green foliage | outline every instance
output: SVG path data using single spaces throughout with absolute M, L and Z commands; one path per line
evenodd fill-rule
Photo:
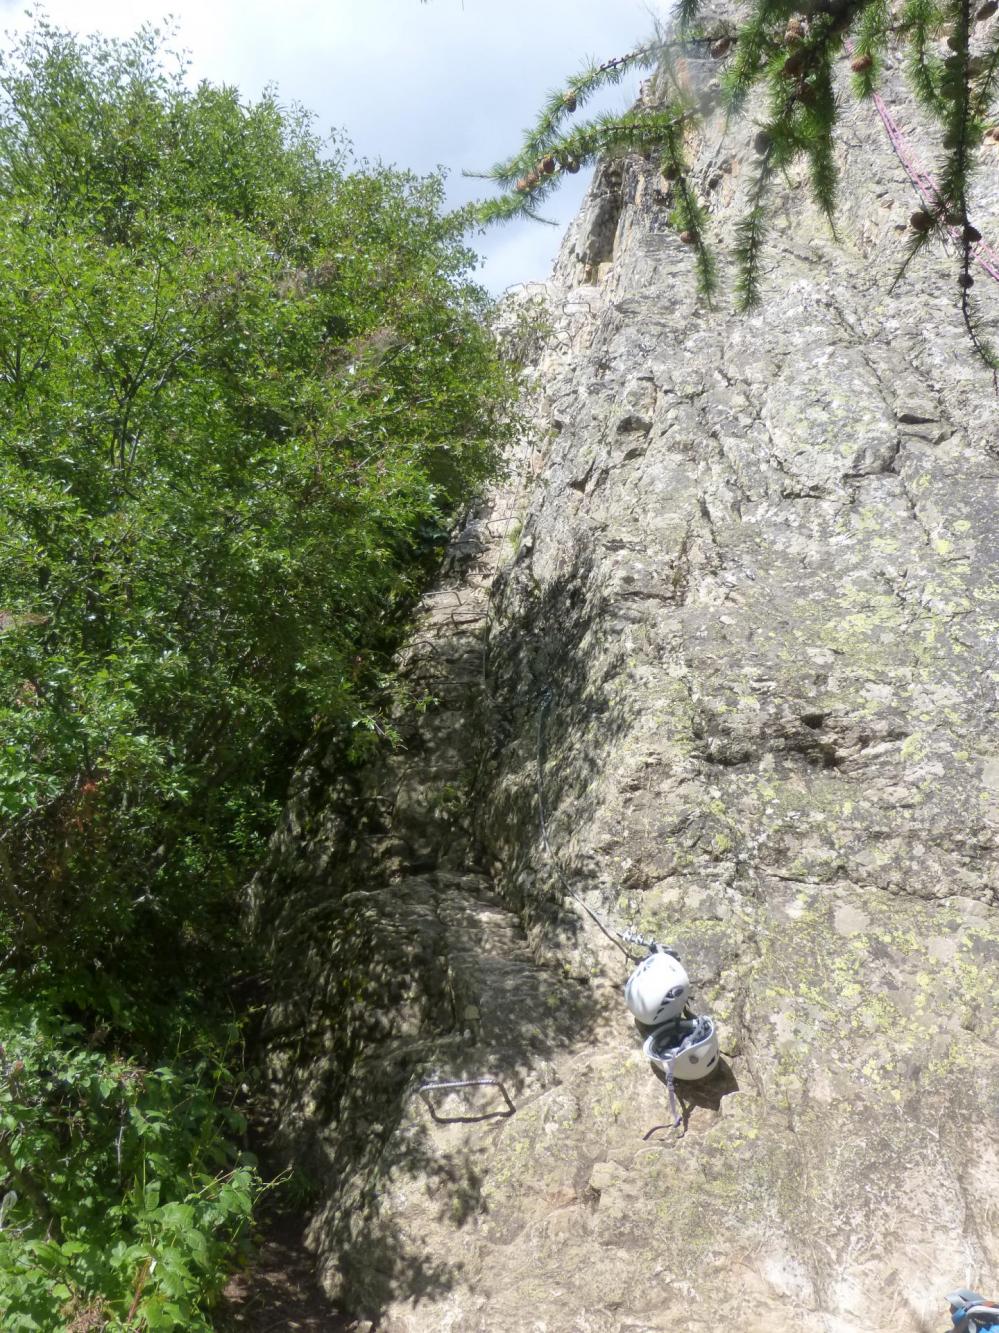
M 247 106 L 234 88 L 187 87 L 183 64 L 168 62 L 154 30 L 123 43 L 77 39 L 43 22 L 0 60 L 0 949 L 21 995 L 45 993 L 45 1040 L 78 1101 L 48 1097 L 42 1076 L 4 1139 L 39 1190 L 17 1189 L 16 1232 L 0 1233 L 0 1303 L 5 1328 L 61 1326 L 26 1322 L 47 1300 L 102 1301 L 120 1318 L 123 1294 L 155 1248 L 141 1298 L 145 1328 L 198 1328 L 195 1307 L 211 1295 L 248 1183 L 220 1150 L 215 1102 L 177 1048 L 208 1043 L 234 980 L 253 971 L 239 933 L 239 894 L 274 824 L 292 764 L 315 729 L 340 726 L 377 738 L 400 621 L 434 564 L 454 515 L 491 473 L 510 430 L 515 381 L 485 324 L 486 297 L 469 279 L 468 214 L 442 214 L 442 181 L 350 164 L 346 150 L 317 141 L 303 112 L 282 108 L 272 93 Z M 53 1194 L 56 1105 L 80 1127 L 65 1183 Z M 109 1173 L 107 1126 L 144 1124 L 125 1165 Z M 119 1056 L 73 1055 L 74 1043 L 107 1028 Z M 0 1038 L 11 1051 L 20 1019 L 0 1009 Z M 176 1145 L 149 1175 L 156 1136 Z M 55 1254 L 65 1243 L 87 1245 L 87 1259 Z M 134 1195 L 141 1159 L 143 1187 L 159 1180 L 159 1194 Z M 167 1231 L 177 1254 L 175 1280 L 164 1256 Z M 61 1012 L 80 1026 L 57 1028 Z
M 738 225 L 736 236 L 736 255 L 738 260 L 737 279 L 737 291 L 740 308 L 751 309 L 759 303 L 761 286 L 760 267 L 767 219 L 766 206 L 766 193 L 771 179 L 773 154 L 769 143 L 752 187 L 749 209 Z
M 144 1069 L 116 1055 L 95 1049 L 81 1027 L 69 1023 L 43 1002 L 25 1000 L 0 992 L 0 1026 L 5 1036 L 0 1058 L 0 1166 L 6 1177 L 0 1233 L 0 1323 L 11 1332 L 64 1329 L 84 1310 L 103 1317 L 106 1328 L 208 1329 L 201 1309 L 223 1282 L 232 1247 L 246 1237 L 256 1184 L 252 1161 L 238 1157 L 229 1137 L 242 1131 L 242 1117 L 215 1095 L 223 1081 L 217 1059 L 192 1053 L 186 1068 Z
M 593 117 L 581 127 L 565 130 L 571 116 L 602 88 L 619 83 L 632 70 L 655 67 L 660 57 L 661 45 L 654 40 L 627 54 L 598 65 L 590 64 L 567 80 L 565 88 L 551 91 L 533 129 L 529 131 L 519 152 L 481 175 L 505 187 L 505 195 L 481 205 L 477 213 L 482 222 L 506 221 L 521 214 L 541 221 L 536 208 L 558 188 L 564 174 L 573 174 L 602 155 L 633 147 L 641 141 L 651 146 L 666 134 L 672 113 L 640 113 L 636 115 Z
M 349 173 L 341 156 L 324 159 L 304 117 L 282 113 L 273 97 L 246 108 L 232 89 L 185 90 L 181 76 L 163 74 L 152 34 L 126 44 L 83 44 L 42 25 L 0 70 L 6 102 L 0 127 L 0 228 L 4 281 L 0 286 L 0 585 L 3 589 L 0 684 L 7 947 L 58 963 L 129 949 L 140 972 L 199 931 L 271 826 L 291 758 L 314 727 L 363 716 L 379 685 L 398 619 L 434 555 L 436 536 L 494 465 L 510 388 L 482 322 L 482 295 L 462 279 L 472 259 L 461 243 L 466 218 L 440 215 L 441 183 L 383 170 Z
M 699 0 L 681 0 L 674 38 L 660 33 L 628 56 L 586 69 L 550 99 L 519 153 L 487 173 L 506 193 L 480 206 L 479 217 L 486 222 L 537 215 L 537 206 L 554 190 L 565 171 L 605 154 L 658 153 L 672 195 L 671 223 L 694 252 L 700 290 L 709 298 L 716 287 L 716 269 L 705 239 L 706 213 L 683 163 L 683 141 L 697 128 L 697 108 L 671 62 L 674 53 L 709 48 L 712 56 L 726 62 L 723 84 L 731 115 L 743 113 L 751 93 L 759 89 L 765 100 L 765 124 L 757 137 L 759 161 L 746 215 L 737 230 L 735 285 L 740 305 L 746 309 L 760 300 L 769 189 L 774 177 L 804 158 L 813 198 L 834 226 L 838 180 L 832 138 L 840 111 L 834 91 L 834 64 L 846 54 L 850 56 L 855 95 L 866 99 L 874 94 L 886 52 L 902 50 L 913 94 L 939 121 L 943 156 L 936 207 L 914 225 L 900 272 L 934 235 L 956 240 L 961 251 L 959 281 L 961 311 L 977 353 L 995 371 L 999 358 L 985 338 L 971 305 L 972 261 L 977 233 L 969 215 L 969 191 L 983 137 L 995 127 L 999 100 L 999 28 L 986 26 L 994 13 L 990 0 L 977 9 L 967 0 L 841 0 L 802 4 L 792 0 L 755 0 L 739 22 L 701 22 Z M 622 116 L 605 116 L 579 124 L 570 135 L 561 129 L 566 116 L 628 69 L 657 67 L 656 93 Z

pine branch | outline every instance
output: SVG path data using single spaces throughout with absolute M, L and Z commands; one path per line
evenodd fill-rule
M 694 248 L 699 290 L 710 306 L 717 289 L 717 274 L 715 260 L 705 241 L 707 218 L 706 210 L 690 185 L 688 167 L 685 159 L 682 122 L 671 127 L 662 145 L 662 169 L 664 176 L 674 185 L 675 203 L 671 216 L 671 221 L 683 242 Z
M 993 373 L 993 385 L 999 395 L 999 352 L 989 338 L 983 331 L 981 320 L 971 303 L 970 291 L 965 288 L 962 292 L 961 307 L 963 320 L 971 342 L 978 356 Z
M 678 0 L 676 12 L 679 29 L 682 34 L 688 32 L 696 21 L 700 10 L 700 0 Z
M 835 157 L 832 134 L 837 117 L 837 108 L 833 82 L 830 52 L 824 51 L 807 84 L 798 90 L 798 101 L 804 106 L 801 114 L 804 149 L 809 162 L 810 178 L 813 197 L 826 216 L 834 236 L 837 201 L 838 173 Z M 804 88 L 808 89 L 807 101 L 804 96 Z
M 889 293 L 893 292 L 905 275 L 912 262 L 941 230 L 938 218 L 920 211 L 912 216 L 926 219 L 925 223 L 921 223 L 918 229 L 913 228 L 906 240 L 906 249 L 903 260 L 888 289 Z
M 867 99 L 873 95 L 881 66 L 881 59 L 887 48 L 892 28 L 892 16 L 886 0 L 873 0 L 864 8 L 857 25 L 857 37 L 855 47 L 855 58 L 851 66 L 854 72 L 854 90 L 860 98 Z
M 520 194 L 506 194 L 494 199 L 485 201 L 475 207 L 475 222 L 483 226 L 511 221 L 520 218 L 524 218 L 551 226 L 558 226 L 558 220 L 541 216 Z
M 765 206 L 766 197 L 775 168 L 773 143 L 765 129 L 756 138 L 763 150 L 762 158 L 752 191 L 749 211 L 737 226 L 735 252 L 738 268 L 736 287 L 739 310 L 748 311 L 759 305 L 761 292 L 760 273 L 763 243 L 765 238 L 767 217 Z
M 770 122 L 757 134 L 756 145 L 762 159 L 746 216 L 737 228 L 736 256 L 739 269 L 737 289 L 739 307 L 751 310 L 760 300 L 762 253 L 766 230 L 765 200 L 774 173 L 787 173 L 796 158 L 803 154 L 808 158 L 813 196 L 834 228 L 838 176 L 831 138 L 838 114 L 832 80 L 832 60 L 842 44 L 842 16 L 852 11 L 844 7 L 836 18 L 826 13 L 806 27 L 797 17 L 784 18 L 777 6 L 759 6 L 752 48 L 742 69 L 735 63 L 729 91 L 738 100 L 752 84 L 763 79 L 769 84 L 772 113 Z
M 939 84 L 943 68 L 942 61 L 930 47 L 938 38 L 943 26 L 943 14 L 935 0 L 908 0 L 903 11 L 902 23 L 908 39 L 906 69 L 908 80 L 918 101 L 930 110 L 939 115 L 941 107 Z
M 942 204 L 950 225 L 964 227 L 968 222 L 967 211 L 968 167 L 972 151 L 971 140 L 974 132 L 970 104 L 971 100 L 969 66 L 970 12 L 969 0 L 953 0 L 952 13 L 954 28 L 948 40 L 952 53 L 945 61 L 940 87 L 941 98 L 948 110 L 943 146 L 948 153 L 938 181 Z
M 721 82 L 728 106 L 729 115 L 737 114 L 742 108 L 749 93 L 764 72 L 773 54 L 773 42 L 768 34 L 766 21 L 755 14 L 740 31 L 735 55 Z
M 987 336 L 971 303 L 973 247 L 981 240 L 980 232 L 968 221 L 968 193 L 971 157 L 982 136 L 982 128 L 977 111 L 978 106 L 989 107 L 992 102 L 986 87 L 995 77 L 995 50 L 991 62 L 986 63 L 977 88 L 973 90 L 972 58 L 970 54 L 970 40 L 972 20 L 970 0 L 957 0 L 955 29 L 949 42 L 955 49 L 954 66 L 949 59 L 945 64 L 948 73 L 953 73 L 955 96 L 952 129 L 955 139 L 951 169 L 945 181 L 944 200 L 954 198 L 960 213 L 962 261 L 959 277 L 962 317 L 971 342 L 980 359 L 993 373 L 993 385 L 999 394 L 999 354 Z
M 984 121 L 993 113 L 994 105 L 999 94 L 999 34 L 997 34 L 990 51 L 979 58 L 982 62 L 981 71 L 977 79 L 972 102 L 972 113 L 976 120 Z
M 670 222 L 694 252 L 700 290 L 710 300 L 717 287 L 716 264 L 706 240 L 708 213 L 689 184 L 682 140 L 699 113 L 671 65 L 672 52 L 709 43 L 713 58 L 729 57 L 722 81 L 730 119 L 744 107 L 748 95 L 762 83 L 769 94 L 769 118 L 756 139 L 761 161 L 750 191 L 748 211 L 737 227 L 738 303 L 743 310 L 759 304 L 771 184 L 782 173 L 793 190 L 790 168 L 798 158 L 806 158 L 811 196 L 835 230 L 838 176 L 832 136 L 839 117 L 833 69 L 845 45 L 851 50 L 854 93 L 864 99 L 874 94 L 884 54 L 894 36 L 906 43 L 908 76 L 917 98 L 942 125 L 946 157 L 941 170 L 939 203 L 913 212 L 905 256 L 891 286 L 896 286 L 913 260 L 937 234 L 944 239 L 960 227 L 962 312 L 975 349 L 991 367 L 992 350 L 968 303 L 973 249 L 981 238 L 968 219 L 968 193 L 976 156 L 999 89 L 999 38 L 982 55 L 970 56 L 971 0 L 906 0 L 899 20 L 893 20 L 893 0 L 752 0 L 749 15 L 723 32 L 692 34 L 700 0 L 679 0 L 678 37 L 671 42 L 658 30 L 656 41 L 604 66 L 591 66 L 550 99 L 520 154 L 487 173 L 508 192 L 478 210 L 481 221 L 538 215 L 537 210 L 566 173 L 607 153 L 658 151 L 673 194 Z M 599 118 L 559 138 L 565 116 L 599 86 L 638 63 L 650 64 L 658 58 L 657 83 L 668 86 L 667 110 L 652 112 L 642 105 L 627 116 Z M 993 16 L 997 0 L 977 0 L 982 21 Z M 942 59 L 935 45 L 946 31 L 950 53 Z M 852 28 L 857 45 L 848 43 Z
M 970 0 L 955 0 L 954 29 L 948 43 L 955 53 L 945 61 L 945 78 L 941 91 L 951 101 L 952 113 L 945 142 L 953 141 L 951 156 L 941 184 L 944 206 L 952 206 L 951 224 L 961 226 L 961 271 L 958 277 L 961 294 L 962 317 L 973 345 L 981 360 L 995 373 L 999 365 L 994 350 L 981 332 L 979 323 L 972 311 L 969 294 L 974 282 L 971 272 L 973 243 L 981 237 L 968 218 L 968 172 L 976 131 L 971 105 L 970 38 L 971 21 Z
M 704 235 L 707 218 L 704 208 L 692 193 L 685 178 L 680 182 L 679 197 L 679 206 L 684 229 L 681 235 L 688 234 L 694 247 L 699 289 L 710 306 L 717 291 L 717 270 L 713 254 L 705 243 Z
M 520 151 L 516 156 L 496 165 L 485 176 L 507 187 L 540 159 L 547 155 L 561 135 L 561 127 L 567 118 L 583 106 L 601 89 L 618 84 L 634 69 L 647 69 L 657 65 L 661 57 L 661 41 L 657 38 L 622 56 L 597 65 L 592 63 L 568 80 L 565 88 L 550 93 L 534 128 L 527 133 Z
M 669 135 L 689 118 L 690 112 L 683 108 L 669 107 L 659 111 L 634 111 L 623 116 L 605 115 L 580 126 L 572 133 L 550 145 L 549 150 L 540 161 L 525 158 L 517 159 L 518 173 L 513 190 L 498 199 L 485 202 L 476 209 L 477 220 L 483 223 L 508 220 L 519 215 L 537 217 L 536 208 L 556 191 L 565 172 L 571 174 L 602 156 L 632 151 L 647 152 L 661 147 Z M 506 183 L 509 177 L 504 173 L 499 183 Z

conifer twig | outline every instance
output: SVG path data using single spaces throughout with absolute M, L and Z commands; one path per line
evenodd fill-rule
M 972 25 L 996 13 L 996 0 L 983 0 L 976 16 L 972 0 L 905 0 L 899 15 L 888 0 L 754 0 L 747 16 L 726 32 L 696 32 L 700 0 L 679 0 L 676 37 L 670 40 L 658 29 L 654 40 L 604 65 L 590 65 L 550 99 L 520 153 L 487 173 L 506 193 L 478 208 L 482 222 L 533 216 L 567 173 L 607 152 L 659 152 L 664 174 L 673 186 L 670 222 L 693 251 L 700 289 L 710 298 L 717 284 L 714 259 L 706 238 L 707 212 L 688 182 L 682 144 L 700 114 L 669 64 L 673 53 L 709 45 L 711 57 L 728 61 L 723 82 L 729 120 L 742 111 L 751 92 L 762 84 L 768 93 L 769 116 L 758 138 L 761 161 L 749 192 L 749 207 L 736 229 L 737 292 L 741 309 L 759 304 L 771 181 L 802 157 L 807 164 L 811 197 L 826 216 L 835 238 L 838 175 L 833 135 L 839 116 L 833 68 L 845 49 L 850 55 L 855 95 L 874 99 L 884 120 L 876 85 L 892 39 L 905 45 L 908 79 L 915 95 L 941 125 L 945 155 L 939 189 L 933 199 L 915 176 L 927 206 L 913 214 L 904 254 L 893 288 L 934 235 L 953 235 L 961 247 L 961 313 L 976 353 L 993 369 L 997 361 L 968 295 L 973 282 L 970 265 L 981 238 L 968 221 L 968 198 L 976 147 L 980 144 L 999 93 L 999 37 L 983 55 L 970 55 Z M 669 76 L 668 108 L 641 103 L 625 116 L 598 117 L 569 134 L 562 133 L 565 119 L 598 89 L 630 69 L 656 61 Z M 950 53 L 941 57 L 936 44 L 945 35 Z

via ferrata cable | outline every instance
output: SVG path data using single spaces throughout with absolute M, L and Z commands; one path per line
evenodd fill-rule
M 537 782 L 540 828 L 543 845 L 557 877 L 563 888 L 586 913 L 608 939 L 625 954 L 630 962 L 641 962 L 641 955 L 634 954 L 627 948 L 627 944 L 636 944 L 648 950 L 660 950 L 674 955 L 673 950 L 659 945 L 636 932 L 618 930 L 600 917 L 572 887 L 550 842 L 547 825 L 544 795 L 545 723 L 553 701 L 553 693 L 550 686 L 546 686 L 542 693 L 538 714 Z

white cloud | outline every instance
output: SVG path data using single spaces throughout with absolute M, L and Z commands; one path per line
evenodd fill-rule
M 274 82 L 285 100 L 300 102 L 317 113 L 318 129 L 345 128 L 359 155 L 424 172 L 442 165 L 450 170 L 449 195 L 456 204 L 488 190 L 488 183 L 462 180 L 461 169 L 483 170 L 515 148 L 522 128 L 531 122 L 544 94 L 589 58 L 620 54 L 651 29 L 650 6 L 643 0 L 429 0 L 325 0 L 136 0 L 48 0 L 46 10 L 53 22 L 74 29 L 125 37 L 143 22 L 161 23 L 167 9 L 178 19 L 180 43 L 191 51 L 193 76 L 237 85 L 249 97 Z M 581 175 L 549 211 L 560 223 L 558 230 L 524 222 L 489 232 L 477 242 L 488 262 L 479 276 L 493 289 L 546 276 L 565 225 L 577 206 L 584 182 Z M 0 18 L 7 29 L 25 26 L 23 6 L 15 0 L 0 0 Z M 612 106 L 624 108 L 638 89 L 635 80 L 607 96 Z

